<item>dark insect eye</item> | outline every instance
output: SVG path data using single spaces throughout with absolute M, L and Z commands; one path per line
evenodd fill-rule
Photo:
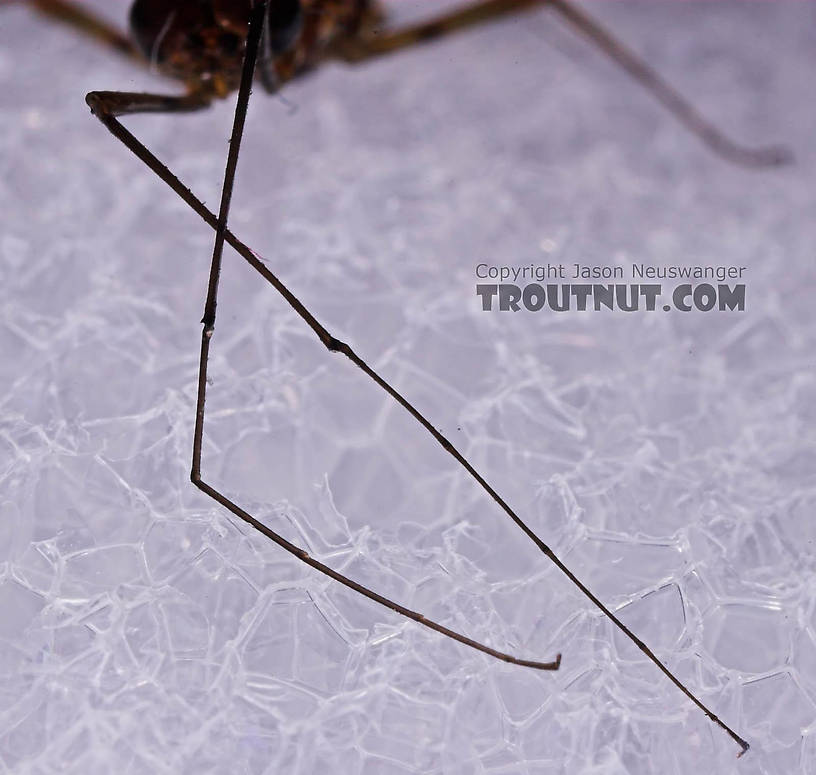
M 268 12 L 268 45 L 273 54 L 281 54 L 289 49 L 299 34 L 302 24 L 302 12 L 300 0 L 273 0 L 270 4 Z

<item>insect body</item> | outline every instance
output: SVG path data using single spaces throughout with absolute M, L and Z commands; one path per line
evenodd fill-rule
M 223 97 L 238 88 L 246 41 L 251 4 L 246 0 L 211 0 L 203 2 L 196 0 L 136 0 L 130 11 L 130 23 L 133 39 L 143 55 L 165 74 L 185 82 L 189 90 L 206 98 L 212 96 Z M 270 5 L 261 42 L 258 70 L 264 87 L 271 92 L 297 74 L 312 66 L 340 40 L 348 38 L 361 28 L 364 21 L 373 18 L 370 0 L 281 0 Z
M 264 263 L 226 227 L 250 90 L 257 70 L 263 86 L 272 93 L 288 80 L 329 56 L 352 61 L 379 55 L 505 14 L 541 4 L 530 0 L 485 0 L 413 27 L 392 31 L 383 28 L 381 15 L 368 0 L 274 0 L 265 3 L 246 0 L 136 0 L 130 15 L 135 46 L 125 43 L 112 32 L 93 25 L 73 11 L 74 22 L 103 38 L 117 40 L 121 48 L 140 53 L 165 73 L 183 82 L 188 92 L 181 96 L 115 92 L 92 92 L 85 98 L 98 118 L 217 232 L 204 311 L 191 479 L 199 489 L 295 557 L 360 594 L 457 641 L 508 662 L 538 669 L 558 669 L 560 654 L 551 662 L 530 661 L 505 654 L 452 631 L 361 585 L 315 559 L 268 527 L 202 478 L 201 461 L 210 344 L 214 334 L 222 250 L 226 242 L 283 296 L 329 351 L 342 353 L 407 411 L 463 467 L 534 545 L 570 579 L 690 700 L 746 750 L 749 745 L 702 704 L 659 660 L 564 564 L 445 436 L 402 394 L 368 365 L 349 345 L 335 338 Z M 118 115 L 148 111 L 182 111 L 199 109 L 237 89 L 239 93 L 219 213 L 214 215 L 178 178 L 118 121 Z M 682 121 L 716 151 L 731 160 L 750 165 L 777 163 L 787 157 L 782 148 L 744 149 L 723 136 L 655 74 L 584 13 L 563 0 L 550 0 L 549 4 L 626 68 Z M 69 5 L 53 0 L 40 0 L 36 5 L 52 13 L 68 13 Z

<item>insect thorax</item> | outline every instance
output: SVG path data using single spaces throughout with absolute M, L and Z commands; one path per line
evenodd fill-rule
M 251 6 L 250 0 L 136 0 L 131 7 L 130 18 L 131 33 L 137 46 L 159 71 L 187 83 L 192 89 L 223 96 L 238 88 Z M 373 16 L 373 0 L 271 0 L 264 32 L 264 53 L 279 82 L 285 82 L 316 63 L 340 41 L 356 35 L 365 21 Z

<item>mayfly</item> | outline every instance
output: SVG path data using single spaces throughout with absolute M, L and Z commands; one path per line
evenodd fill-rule
M 218 289 L 224 243 L 229 244 L 259 275 L 276 289 L 329 351 L 343 354 L 396 401 L 466 470 L 520 530 L 701 710 L 740 746 L 740 755 L 749 749 L 748 743 L 717 717 L 578 579 L 433 423 L 347 344 L 335 338 L 264 263 L 226 227 L 251 87 L 256 77 L 267 92 L 274 93 L 290 79 L 328 59 L 356 62 L 373 58 L 507 15 L 546 4 L 599 46 L 657 98 L 677 118 L 716 153 L 736 164 L 758 167 L 784 163 L 790 154 L 782 147 L 747 149 L 728 139 L 627 48 L 615 39 L 586 13 L 565 0 L 482 0 L 404 29 L 390 30 L 374 0 L 135 0 L 130 11 L 131 39 L 65 0 L 31 0 L 39 10 L 70 23 L 127 54 L 153 62 L 161 72 L 185 83 L 186 92 L 179 96 L 94 90 L 85 97 L 92 111 L 112 133 L 165 182 L 216 232 L 203 318 L 191 478 L 196 487 L 298 559 L 358 593 L 460 643 L 510 663 L 541 670 L 558 670 L 561 654 L 547 662 L 523 659 L 495 650 L 427 618 L 333 570 L 275 532 L 203 479 L 201 467 L 209 352 L 215 326 Z M 148 112 L 182 112 L 198 110 L 238 90 L 238 96 L 218 215 L 213 213 L 117 119 L 121 115 Z

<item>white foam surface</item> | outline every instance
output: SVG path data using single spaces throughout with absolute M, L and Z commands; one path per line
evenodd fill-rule
M 716 159 L 632 82 L 545 9 L 354 69 L 332 64 L 286 88 L 282 100 L 253 95 L 230 225 L 325 323 L 422 409 L 581 578 L 638 633 L 700 698 L 753 745 L 746 757 L 593 608 L 412 419 L 343 358 L 326 352 L 307 328 L 236 254 L 227 251 L 213 352 L 204 455 L 204 476 L 264 522 L 336 569 L 473 638 L 529 658 L 564 657 L 560 672 L 543 674 L 499 663 L 396 616 L 307 568 L 204 497 L 189 482 L 198 350 L 212 232 L 93 119 L 82 99 L 88 89 L 168 89 L 168 84 L 15 4 L 0 8 L 0 353 L 0 494 L 0 771 L 19 773 L 271 773 L 557 775 L 810 773 L 815 759 L 816 681 L 814 218 L 814 7 L 806 3 L 592 3 L 586 5 L 731 134 L 749 143 L 785 141 L 798 155 L 795 166 L 762 172 L 736 168 Z M 478 263 L 705 264 L 746 266 L 747 309 L 742 313 L 480 312 L 473 267 Z M 132 118 L 127 124 L 215 210 L 234 106 L 231 99 L 199 116 Z M 412 2 L 400 16 L 428 10 Z M 106 9 L 121 24 L 125 8 Z

